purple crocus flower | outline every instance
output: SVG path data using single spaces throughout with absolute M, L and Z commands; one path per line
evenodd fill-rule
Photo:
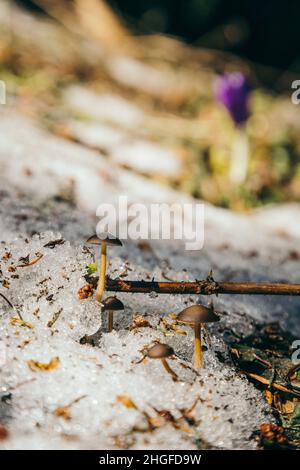
M 236 125 L 240 127 L 249 117 L 249 101 L 250 87 L 247 78 L 240 72 L 235 72 L 231 73 L 226 73 L 218 77 L 215 84 L 215 95 L 217 100 L 226 107 Z

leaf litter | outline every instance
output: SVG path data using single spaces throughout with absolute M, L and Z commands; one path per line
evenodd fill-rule
M 295 366 L 291 359 L 292 352 L 291 347 L 295 338 L 289 333 L 281 329 L 278 323 L 273 323 L 256 328 L 255 333 L 232 345 L 231 353 L 238 366 L 258 388 L 263 389 L 268 404 L 276 410 L 277 417 L 281 427 L 276 428 L 276 424 L 266 424 L 261 426 L 261 436 L 262 442 L 267 441 L 264 445 L 271 447 L 289 446 L 299 448 L 300 440 L 300 364 Z

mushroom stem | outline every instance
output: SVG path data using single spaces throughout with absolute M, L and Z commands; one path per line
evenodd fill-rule
M 105 286 L 106 270 L 106 258 L 107 246 L 106 242 L 103 241 L 101 245 L 100 266 L 99 282 L 98 285 L 96 296 L 97 301 L 101 302 Z
M 202 359 L 201 340 L 201 325 L 202 324 L 198 323 L 194 325 L 195 338 L 194 345 L 194 365 L 195 369 L 200 369 L 202 365 Z
M 114 311 L 110 310 L 108 316 L 108 332 L 111 332 L 113 329 L 113 312 Z
M 168 373 L 172 375 L 173 379 L 177 380 L 178 378 L 177 374 L 176 374 L 170 366 L 165 358 L 162 358 L 161 361 L 165 369 Z

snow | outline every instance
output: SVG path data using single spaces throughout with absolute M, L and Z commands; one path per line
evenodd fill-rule
M 75 85 L 66 90 L 65 95 L 66 104 L 75 111 L 88 117 L 126 127 L 131 129 L 141 124 L 143 118 L 143 114 L 141 110 L 133 104 L 123 98 L 107 93 L 100 94 L 84 88 L 77 85 Z
M 299 315 L 300 301 L 296 298 L 223 295 L 213 299 L 222 321 L 209 327 L 209 336 L 205 335 L 204 367 L 198 375 L 192 368 L 193 332 L 188 328 L 183 328 L 187 334 L 164 328 L 164 323 L 173 324 L 170 315 L 195 302 L 209 302 L 207 297 L 163 295 L 119 294 L 126 310 L 115 314 L 114 331 L 107 334 L 107 320 L 94 296 L 80 301 L 77 290 L 87 282 L 84 277 L 87 265 L 98 258 L 98 252 L 84 245 L 86 238 L 94 233 L 96 225 L 95 210 L 100 201 L 115 201 L 120 194 L 127 194 L 130 200 L 148 203 L 159 198 L 170 203 L 180 198 L 176 192 L 132 173 L 112 167 L 97 153 L 49 135 L 17 115 L 1 116 L 0 159 L 1 170 L 0 243 L 1 291 L 13 305 L 13 310 L 1 297 L 0 302 L 0 336 L 1 340 L 0 395 L 12 393 L 11 400 L 0 400 L 0 419 L 9 429 L 9 438 L 0 444 L 3 449 L 28 448 L 98 449 L 103 448 L 145 448 L 193 449 L 201 441 L 214 448 L 256 448 L 253 434 L 262 422 L 274 420 L 272 414 L 260 392 L 236 371 L 230 359 L 228 341 L 252 333 L 254 322 L 278 321 L 295 334 L 300 334 Z M 135 242 L 125 241 L 124 246 L 110 248 L 108 272 L 112 278 L 123 276 L 128 279 L 158 279 L 192 280 L 205 278 L 211 268 L 216 280 L 261 280 L 299 282 L 299 262 L 293 254 L 299 244 L 296 220 L 299 220 L 299 206 L 282 206 L 279 210 L 285 214 L 283 226 L 277 216 L 275 229 L 271 222 L 277 209 L 267 209 L 244 216 L 205 205 L 205 246 L 200 252 L 188 252 L 180 242 L 150 242 L 151 250 L 144 250 Z M 175 383 L 158 361 L 142 361 L 142 350 L 156 340 L 168 343 L 174 348 L 176 356 L 168 361 L 180 379 Z M 177 421 L 184 412 L 199 398 L 191 413 L 195 425 L 189 425 L 181 418 L 179 427 L 159 416 L 156 410 L 168 410 Z M 56 369 L 45 371 L 29 366 L 28 361 L 37 361 L 45 365 L 58 356 L 59 360 Z M 151 326 L 129 329 L 135 314 L 143 315 Z M 62 189 L 70 176 L 73 180 L 73 197 L 62 198 Z M 95 345 L 81 344 L 80 339 L 85 335 L 94 335 Z M 58 415 L 57 408 L 69 406 L 70 420 Z M 44 245 L 62 238 L 64 242 L 51 247 Z M 37 260 L 35 264 L 21 267 L 29 254 L 29 262 Z M 152 420 L 153 427 L 150 431 L 145 412 Z M 19 313 L 27 324 L 17 321 Z
M 153 143 L 140 140 L 137 140 L 123 144 L 123 146 L 118 148 L 114 151 L 112 156 L 114 161 L 132 168 L 137 171 L 146 174 L 178 178 L 182 169 L 180 164 L 179 157 L 175 152 L 172 152 L 166 149 L 162 149 L 160 146 Z
M 223 342 L 213 337 L 213 344 L 209 353 L 205 353 L 205 367 L 199 376 L 191 369 L 185 369 L 181 364 L 190 366 L 192 358 L 192 332 L 165 337 L 158 327 L 159 319 L 172 311 L 179 311 L 184 304 L 182 299 L 169 298 L 164 300 L 163 307 L 160 299 L 152 296 L 121 296 L 126 308 L 124 312 L 116 314 L 115 331 L 106 334 L 104 316 L 94 298 L 79 301 L 76 290 L 84 283 L 83 275 L 93 256 L 82 246 L 73 247 L 67 242 L 49 249 L 46 244 L 61 237 L 59 233 L 45 232 L 28 239 L 17 238 L 9 243 L 2 244 L 1 257 L 8 251 L 12 257 L 1 261 L 2 276 L 10 283 L 6 295 L 30 327 L 13 324 L 11 320 L 17 314 L 2 302 L 1 338 L 5 345 L 6 359 L 1 371 L 1 391 L 12 390 L 11 417 L 8 421 L 11 438 L 3 444 L 3 448 L 68 448 L 70 438 L 73 446 L 80 448 L 114 447 L 114 440 L 118 436 L 135 440 L 133 447 L 144 447 L 146 437 L 150 446 L 169 447 L 195 447 L 195 439 L 198 435 L 213 446 L 227 448 L 254 447 L 254 441 L 248 442 L 251 434 L 258 426 L 267 409 L 258 392 L 243 378 L 237 376 L 229 364 L 225 366 L 218 361 L 214 351 L 226 350 Z M 160 429 L 148 434 L 133 430 L 146 428 L 144 411 L 155 417 L 154 408 L 168 410 L 177 417 L 181 409 L 190 407 L 198 396 L 201 400 L 192 415 L 200 422 L 191 432 L 190 440 L 184 436 L 185 432 L 174 429 L 164 430 L 162 439 Z M 169 361 L 181 380 L 175 383 L 165 371 L 159 361 L 135 364 L 142 356 L 141 350 L 154 340 L 167 341 L 174 347 L 178 358 Z M 32 371 L 27 364 L 31 360 L 47 363 L 55 357 L 59 357 L 59 367 L 52 371 Z M 153 326 L 130 331 L 126 329 L 134 312 L 142 313 Z M 34 259 L 37 252 L 44 255 L 35 265 L 17 268 L 13 274 L 7 271 L 8 266 L 18 266 L 20 254 Z M 70 408 L 71 420 L 65 420 L 55 414 L 55 409 L 66 405 L 78 397 L 84 397 Z M 79 344 L 80 337 L 99 331 L 97 347 Z M 122 269 L 121 259 L 113 255 L 110 269 L 114 276 Z M 127 408 L 118 402 L 118 396 L 129 396 L 138 409 Z M 142 277 L 144 271 L 139 264 L 130 264 L 136 277 Z M 61 315 L 50 327 L 49 322 L 59 310 Z M 16 272 L 19 278 L 13 278 Z
M 79 142 L 108 154 L 112 162 L 122 166 L 130 168 L 143 174 L 154 175 L 172 178 L 178 178 L 182 169 L 179 155 L 175 152 L 164 148 L 157 144 L 149 141 L 129 136 L 123 131 L 98 123 L 72 120 L 65 123 L 66 130 Z

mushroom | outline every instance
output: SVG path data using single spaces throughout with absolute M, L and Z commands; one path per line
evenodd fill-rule
M 166 359 L 167 357 L 171 356 L 175 353 L 174 352 L 173 348 L 166 344 L 161 343 L 157 343 L 149 349 L 147 350 L 146 355 L 148 358 L 155 359 L 160 359 L 166 371 L 170 374 L 171 374 L 173 379 L 175 380 L 179 379 L 177 375 L 172 369 L 169 365 Z
M 122 302 L 115 296 L 110 296 L 103 301 L 103 311 L 108 310 L 109 314 L 108 319 L 108 332 L 111 332 L 113 329 L 113 312 L 115 311 L 124 310 L 124 306 Z
M 176 320 L 181 323 L 187 324 L 194 327 L 195 336 L 194 349 L 194 367 L 197 369 L 201 368 L 202 362 L 201 337 L 201 325 L 206 323 L 219 321 L 219 317 L 215 314 L 213 309 L 200 304 L 190 306 L 182 311 L 177 315 Z
M 99 280 L 96 295 L 96 299 L 101 302 L 103 294 L 105 287 L 107 256 L 106 257 L 107 251 L 107 245 L 122 246 L 122 242 L 118 238 L 114 237 L 108 233 L 105 233 L 98 236 L 94 235 L 87 239 L 86 243 L 97 245 L 101 245 L 100 268 Z

